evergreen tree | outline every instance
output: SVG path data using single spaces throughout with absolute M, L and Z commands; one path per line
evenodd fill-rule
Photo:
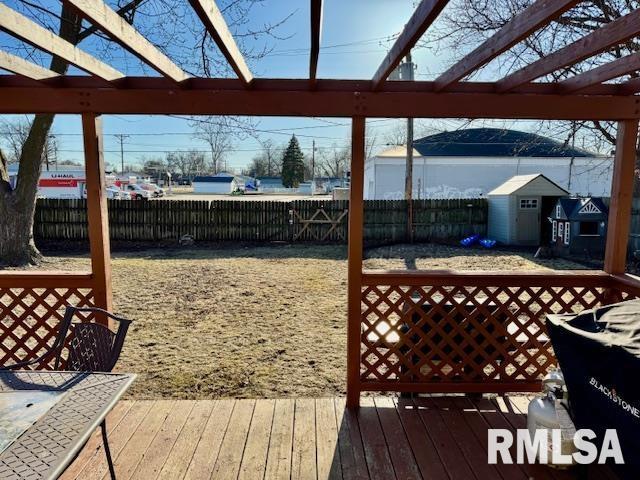
M 304 181 L 304 156 L 300 148 L 297 138 L 293 135 L 284 153 L 282 163 L 282 182 L 285 187 L 290 188 L 294 188 L 298 187 L 300 183 Z

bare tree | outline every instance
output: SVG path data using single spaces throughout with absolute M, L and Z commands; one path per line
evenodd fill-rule
M 507 74 L 546 56 L 552 52 L 579 39 L 606 24 L 640 7 L 640 0 L 595 0 L 587 2 L 582 2 L 536 33 L 531 35 L 489 64 L 489 68 L 495 69 L 500 74 Z M 444 15 L 442 26 L 436 36 L 440 47 L 456 53 L 455 57 L 459 58 L 472 48 L 491 36 L 521 11 L 533 4 L 535 0 L 458 0 L 451 3 Z M 546 128 L 551 129 L 555 135 L 564 137 L 568 143 L 574 136 L 583 137 L 582 143 L 597 148 L 604 142 L 614 146 L 616 136 L 614 123 L 610 122 L 588 121 L 589 122 L 563 122 L 545 123 Z M 548 75 L 547 80 L 560 80 L 590 69 L 607 62 L 640 51 L 640 44 L 633 38 L 621 45 L 614 46 L 603 53 L 576 64 L 565 67 Z M 638 76 L 636 72 L 630 76 Z
M 349 168 L 351 157 L 351 152 L 350 147 L 339 147 L 335 145 L 329 148 L 320 148 L 317 157 L 317 164 L 324 175 L 331 177 L 342 177 Z
M 261 146 L 261 152 L 254 156 L 246 170 L 247 174 L 256 177 L 265 176 L 269 177 L 281 175 L 282 164 L 282 160 L 284 149 L 281 145 L 277 145 L 270 139 L 263 140 L 257 139 Z
M 206 167 L 206 162 L 204 154 L 196 150 L 191 150 L 186 152 L 174 152 L 167 154 L 166 161 L 167 168 L 171 171 L 179 171 L 182 175 L 193 181 L 193 177 L 204 171 Z
M 188 3 L 181 0 L 131 0 L 125 3 L 119 0 L 117 13 L 130 23 L 134 24 L 138 30 L 186 71 L 194 75 L 212 76 L 228 71 L 229 67 L 206 30 Z M 54 118 L 53 114 L 36 114 L 20 153 L 20 166 L 15 190 L 8 181 L 8 160 L 3 153 L 0 165 L 0 263 L 18 265 L 38 262 L 41 256 L 33 241 L 33 218 L 36 203 L 37 185 L 41 172 L 44 152 Z M 16 0 L 16 6 L 71 44 L 76 45 L 88 38 L 92 38 L 92 50 L 105 61 L 114 60 L 131 61 L 121 50 L 112 48 L 112 41 L 93 26 L 83 28 L 82 21 L 75 12 L 63 3 L 61 7 L 52 7 L 51 3 L 44 0 Z M 278 29 L 288 18 L 254 29 L 249 23 L 252 9 L 263 4 L 265 0 L 228 0 L 220 3 L 220 8 L 242 51 L 249 61 L 263 56 L 271 50 L 266 44 L 260 48 L 254 47 L 256 39 L 265 38 L 278 39 Z M 54 55 L 49 63 L 49 69 L 59 74 L 65 74 L 70 64 Z M 22 51 L 23 55 L 33 58 L 40 56 L 37 51 L 23 44 L 10 44 L 5 48 Z M 146 65 L 141 64 L 141 68 L 148 69 Z
M 266 158 L 262 154 L 254 157 L 251 161 L 249 165 L 244 169 L 243 173 L 249 176 L 256 177 L 263 177 L 268 176 L 268 164 Z
M 19 163 L 24 145 L 27 140 L 32 123 L 27 116 L 23 119 L 7 120 L 0 120 L 0 138 L 2 138 L 7 146 L 8 153 L 5 153 L 8 159 L 8 163 Z M 57 163 L 58 143 L 54 135 L 49 134 L 46 139 L 46 143 L 43 149 L 41 160 L 47 165 Z
M 271 139 L 260 141 L 262 149 L 261 155 L 266 163 L 266 176 L 276 176 L 280 174 L 281 168 L 281 160 L 283 153 L 283 147 L 275 144 Z
M 210 162 L 210 171 L 215 174 L 226 169 L 225 160 L 226 154 L 232 149 L 233 145 L 232 141 L 233 137 L 233 133 L 232 129 L 225 121 L 224 117 L 209 117 L 209 121 L 195 121 L 190 124 L 194 131 L 193 138 L 200 140 L 206 143 L 210 151 L 211 157 Z

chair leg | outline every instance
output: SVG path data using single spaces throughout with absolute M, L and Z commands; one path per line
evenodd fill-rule
M 111 480 L 116 480 L 115 470 L 114 467 L 108 442 L 107 431 L 106 426 L 106 422 L 104 419 L 101 425 L 101 429 L 104 447 L 105 452 L 110 474 Z

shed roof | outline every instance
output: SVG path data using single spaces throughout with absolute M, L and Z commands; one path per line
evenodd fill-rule
M 515 193 L 534 182 L 535 181 L 541 182 L 548 190 L 549 186 L 555 192 L 552 194 L 560 196 L 569 194 L 570 193 L 542 174 L 538 173 L 539 174 L 519 175 L 514 176 L 487 194 L 490 195 L 510 195 Z

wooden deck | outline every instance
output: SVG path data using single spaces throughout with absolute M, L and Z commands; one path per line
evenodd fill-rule
M 433 397 L 408 400 L 389 397 L 363 398 L 363 405 L 357 414 L 344 409 L 344 399 L 214 400 L 192 401 L 121 401 L 108 418 L 111 447 L 119 480 L 132 479 L 329 479 L 482 479 L 569 479 L 578 476 L 537 465 L 518 466 L 510 465 L 491 466 L 487 464 L 486 441 L 488 428 L 522 428 L 525 424 L 526 397 L 469 400 L 465 397 Z M 100 438 L 96 433 L 62 479 L 107 479 L 108 472 Z M 602 479 L 615 478 L 609 471 L 593 468 L 585 478 Z

